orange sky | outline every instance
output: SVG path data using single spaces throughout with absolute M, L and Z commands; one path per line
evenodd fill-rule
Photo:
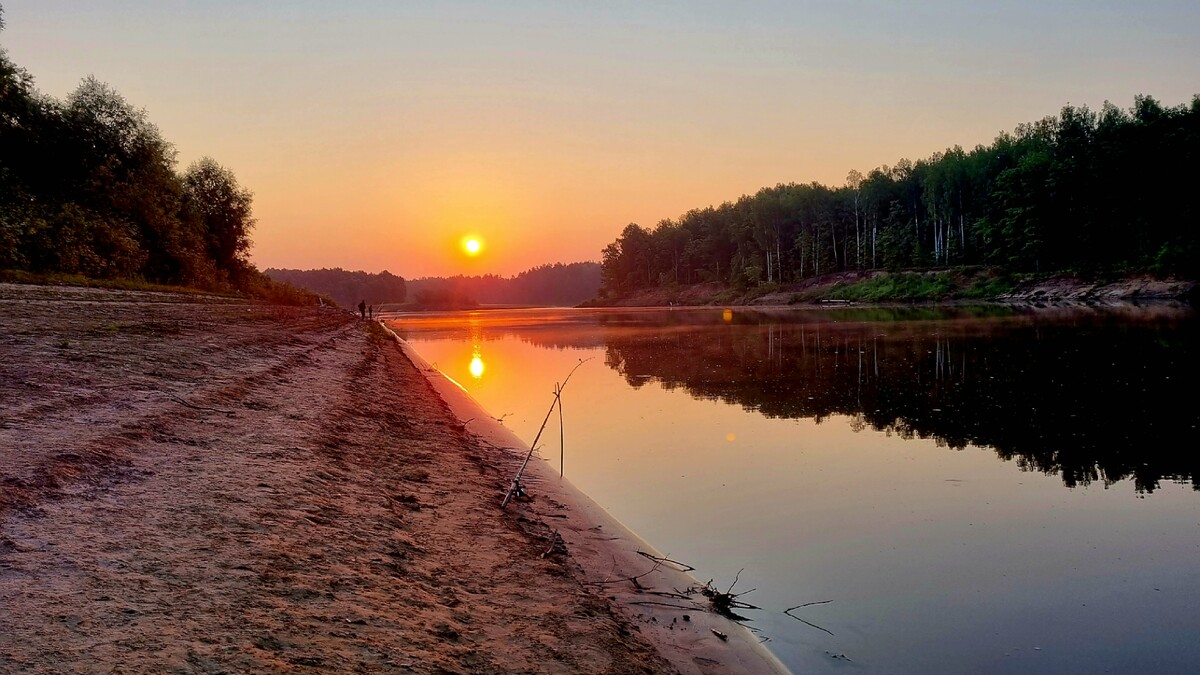
M 646 225 L 784 181 L 842 183 L 847 172 L 929 155 L 950 145 L 988 143 L 998 131 L 1056 112 L 1064 103 L 1099 105 L 1107 98 L 1127 108 L 1136 93 L 1150 93 L 1170 105 L 1186 102 L 1200 87 L 1200 6 L 1193 2 L 1014 2 L 999 10 L 990 3 L 739 3 L 383 2 L 195 3 L 148 0 L 7 0 L 0 42 L 48 95 L 63 96 L 91 73 L 146 110 L 178 150 L 181 167 L 205 154 L 231 169 L 255 195 L 254 261 L 261 267 L 341 267 L 416 276 L 491 272 L 509 275 L 542 263 L 594 259 L 629 221 Z M 460 238 L 471 231 L 487 241 L 485 253 L 471 260 L 461 253 Z

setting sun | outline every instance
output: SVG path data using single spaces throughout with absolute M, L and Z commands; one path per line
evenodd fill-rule
M 462 245 L 467 255 L 472 256 L 478 255 L 482 250 L 482 244 L 480 240 L 476 238 L 465 238 Z

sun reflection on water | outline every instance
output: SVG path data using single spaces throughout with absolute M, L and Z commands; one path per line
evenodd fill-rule
M 469 366 L 469 371 L 475 379 L 481 379 L 483 374 L 485 371 L 485 365 L 479 352 L 475 352 L 472 356 Z

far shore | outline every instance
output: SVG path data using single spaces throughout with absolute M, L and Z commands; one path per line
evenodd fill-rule
M 521 459 L 523 444 L 380 324 L 335 309 L 285 307 L 193 294 L 0 284 L 0 398 L 0 671 L 48 673 L 122 669 L 139 672 L 658 673 L 787 673 L 744 627 L 714 612 L 692 579 L 538 460 L 526 471 L 529 496 L 501 510 L 498 502 Z M 671 608 L 645 602 L 647 592 L 657 588 L 692 589 Z
M 998 271 L 985 269 L 948 269 L 942 270 L 899 272 L 876 270 L 832 273 L 789 284 L 759 284 L 738 288 L 721 283 L 671 284 L 640 289 L 613 297 L 602 297 L 583 303 L 584 307 L 663 307 L 746 306 L 755 307 L 926 304 L 969 304 L 1082 303 L 1088 304 L 1157 301 L 1194 301 L 1200 284 L 1195 280 L 1139 274 L 1124 275 L 1117 278 L 1090 278 L 1066 274 L 1042 275 L 1008 278 Z

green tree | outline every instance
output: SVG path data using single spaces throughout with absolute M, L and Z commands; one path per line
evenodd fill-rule
M 233 173 L 210 158 L 206 157 L 192 163 L 182 178 L 182 207 L 185 222 L 198 223 L 208 257 L 216 267 L 235 281 L 239 274 L 250 267 L 246 257 L 251 244 L 250 232 L 255 223 L 252 214 L 252 194 L 241 187 Z

